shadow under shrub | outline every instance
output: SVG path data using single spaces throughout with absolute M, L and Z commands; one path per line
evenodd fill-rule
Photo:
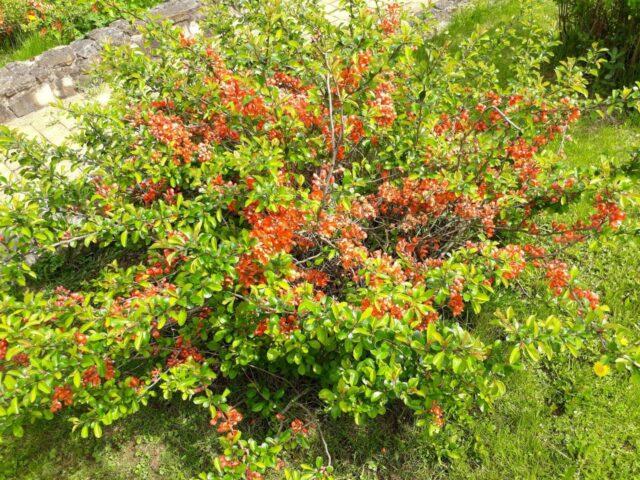
M 596 79 L 596 83 L 606 89 L 626 85 L 631 85 L 640 79 L 640 3 L 636 0 L 556 0 L 558 4 L 560 38 L 562 42 L 560 49 L 563 55 L 583 55 L 597 42 L 600 46 L 608 49 L 609 61 L 605 66 L 605 73 Z

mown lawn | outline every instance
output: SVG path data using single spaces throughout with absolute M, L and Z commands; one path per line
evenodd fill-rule
M 364 427 L 356 427 L 347 418 L 341 422 L 323 422 L 322 427 L 340 479 L 425 479 L 434 478 L 469 479 L 555 479 L 559 478 L 628 479 L 640 477 L 640 386 L 617 374 L 598 379 L 587 361 L 567 360 L 551 368 L 545 367 L 515 374 L 507 382 L 508 392 L 491 413 L 484 414 L 456 440 L 459 458 L 439 462 L 425 432 L 403 419 L 384 418 Z M 33 426 L 22 439 L 0 447 L 0 479 L 75 479 L 79 480 L 170 479 L 188 478 L 208 468 L 213 455 L 216 435 L 209 426 L 207 413 L 186 403 L 174 402 L 170 406 L 160 403 L 112 427 L 102 439 L 82 440 L 69 435 L 69 426 L 63 422 Z M 640 240 L 632 235 L 617 235 L 594 243 L 570 248 L 566 253 L 571 262 L 579 266 L 583 277 L 611 308 L 613 320 L 637 330 L 640 313 Z M 589 167 L 595 175 L 610 176 L 610 171 L 628 187 L 628 216 L 637 222 L 638 210 L 631 203 L 640 197 L 640 162 L 632 160 L 634 153 L 640 151 L 640 117 L 614 120 L 583 119 L 573 133 L 573 142 L 564 145 L 562 168 Z M 481 1 L 455 18 L 446 34 L 454 41 L 466 35 L 474 28 L 488 28 L 522 14 L 531 15 L 540 26 L 554 28 L 553 2 L 546 0 L 537 1 L 533 10 L 523 8 L 519 0 Z M 515 294 L 500 301 L 523 309 L 532 309 L 530 301 Z M 489 312 L 478 325 L 479 334 L 490 335 Z M 562 217 L 574 216 L 583 206 L 578 204 L 556 214 Z M 323 454 L 318 443 L 317 454 Z

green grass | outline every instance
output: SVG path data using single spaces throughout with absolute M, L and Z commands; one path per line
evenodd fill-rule
M 0 479 L 63 479 L 67 480 L 174 479 L 190 478 L 209 466 L 208 460 L 212 457 L 211 446 L 214 437 L 206 436 L 212 431 L 202 411 L 191 404 L 177 404 L 153 406 L 108 430 L 102 439 L 83 440 L 69 435 L 69 426 L 60 420 L 46 426 L 46 431 L 37 431 L 36 427 L 27 434 L 28 441 L 0 448 Z
M 566 360 L 552 367 L 519 372 L 507 380 L 507 393 L 491 412 L 484 414 L 457 440 L 460 456 L 457 460 L 439 461 L 428 436 L 409 422 L 388 417 L 378 419 L 367 426 L 356 427 L 347 418 L 340 422 L 325 421 L 321 424 L 340 479 L 424 480 L 429 479 L 625 479 L 640 478 L 640 387 L 619 374 L 597 379 L 588 362 Z M 33 480 L 63 479 L 84 480 L 183 479 L 207 469 L 215 455 L 216 433 L 208 425 L 207 412 L 186 403 L 173 402 L 154 405 L 108 429 L 102 439 L 81 440 L 69 435 L 69 425 L 61 420 L 28 429 L 24 439 L 0 446 L 0 479 Z M 612 320 L 638 330 L 640 314 L 640 239 L 629 236 L 615 236 L 592 244 L 573 247 L 566 254 L 580 269 L 582 279 L 599 292 L 612 311 Z M 606 172 L 612 167 L 632 166 L 618 175 L 629 187 L 628 198 L 640 196 L 640 180 L 637 169 L 629 161 L 633 152 L 640 150 L 640 117 L 630 117 L 619 122 L 583 119 L 573 132 L 574 141 L 564 145 L 563 168 L 590 167 L 596 172 Z M 448 30 L 454 38 L 460 38 L 478 25 L 489 26 L 518 13 L 522 7 L 518 0 L 501 0 L 492 2 L 480 2 L 478 8 L 466 10 L 455 19 Z M 544 22 L 553 18 L 553 2 L 544 0 L 535 6 L 536 22 Z M 574 217 L 584 207 L 579 204 L 558 215 Z M 515 296 L 503 299 L 526 308 L 527 304 Z M 490 334 L 488 325 L 479 325 L 479 332 Z M 322 455 L 322 449 L 316 441 L 313 454 Z M 51 275 L 57 275 L 58 266 L 49 264 Z M 628 214 L 638 216 L 638 209 L 631 208 Z M 99 259 L 111 260 L 106 252 Z
M 23 35 L 13 40 L 12 44 L 3 46 L 0 50 L 0 68 L 8 63 L 16 61 L 22 61 L 30 59 L 49 49 L 53 48 L 62 44 L 62 39 L 53 35 L 41 35 L 38 33 L 32 33 Z
M 443 33 L 450 42 L 454 44 L 468 37 L 470 33 L 476 30 L 486 31 L 502 24 L 515 24 L 512 19 L 528 20 L 542 27 L 554 28 L 556 23 L 555 6 L 554 0 L 524 0 L 520 1 L 506 0 L 477 0 L 468 7 L 461 9 L 452 19 Z

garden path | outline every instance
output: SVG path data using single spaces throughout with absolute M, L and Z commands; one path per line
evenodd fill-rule
M 76 123 L 69 116 L 64 109 L 55 104 L 56 98 L 51 98 L 51 105 L 37 111 L 11 121 L 4 125 L 22 133 L 29 138 L 39 138 L 56 145 L 61 145 L 70 136 Z M 430 8 L 434 15 L 441 25 L 445 24 L 452 15 L 454 10 L 468 0 L 439 0 L 435 1 L 415 0 L 401 0 L 397 3 L 402 3 L 412 9 L 419 10 L 426 4 L 430 4 Z M 91 100 L 106 103 L 109 98 L 109 90 L 103 87 L 90 94 L 78 94 L 63 101 L 61 105 L 66 106 Z M 338 0 L 318 0 L 324 4 L 329 18 L 337 22 L 342 20 L 347 16 L 346 12 L 340 9 Z

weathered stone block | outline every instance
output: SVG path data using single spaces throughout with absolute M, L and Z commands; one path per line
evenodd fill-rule
M 184 34 L 186 38 L 192 38 L 196 36 L 201 30 L 199 24 L 195 21 L 189 21 L 191 22 L 186 22 L 182 25 L 183 33 Z
M 46 69 L 50 69 L 61 66 L 67 66 L 72 64 L 76 57 L 74 50 L 69 46 L 59 46 L 61 47 L 56 47 L 45 52 L 36 58 L 37 66 Z
M 201 6 L 200 0 L 179 0 L 166 2 L 155 7 L 150 10 L 149 13 L 151 17 L 156 16 L 170 20 L 175 23 L 179 23 L 192 20 Z
M 120 45 L 127 42 L 128 35 L 124 32 L 116 28 L 110 27 L 99 28 L 88 33 L 88 37 L 95 41 L 100 45 L 104 45 L 108 43 L 115 45 Z
M 4 68 L 13 73 L 22 73 L 27 70 L 28 70 L 33 66 L 34 62 L 32 61 L 18 61 L 7 64 Z
M 133 35 L 130 39 L 130 45 L 133 46 L 138 46 L 138 47 L 142 46 L 144 42 L 144 38 L 142 34 L 135 34 L 137 35 Z
M 66 98 L 73 95 L 77 93 L 76 82 L 71 74 L 57 77 L 53 82 L 54 86 L 54 93 L 57 97 L 62 98 Z
M 55 101 L 56 98 L 50 85 L 48 83 L 42 85 L 38 88 L 33 89 L 23 93 L 16 95 L 9 100 L 8 105 L 10 110 L 18 117 L 20 117 L 37 110 Z
M 7 122 L 17 117 L 16 116 L 11 110 L 10 110 L 6 104 L 2 103 L 0 103 L 0 122 Z
M 109 26 L 109 27 L 117 29 L 123 32 L 128 35 L 131 35 L 135 33 L 135 29 L 133 25 L 126 20 L 121 20 L 113 21 Z
M 31 74 L 34 76 L 38 83 L 42 83 L 47 81 L 55 70 L 55 69 L 44 68 L 39 66 L 34 66 L 32 69 Z
M 35 100 L 35 96 L 34 92 L 29 91 L 15 96 L 10 100 L 9 105 L 9 109 L 18 117 L 26 115 L 40 108 L 40 106 Z
M 78 89 L 83 89 L 91 84 L 92 80 L 91 76 L 87 74 L 81 74 L 76 77 L 76 84 Z
M 76 57 L 82 59 L 87 59 L 95 57 L 99 53 L 100 49 L 99 45 L 94 40 L 88 39 L 83 39 L 72 42 L 69 46 L 75 53 Z
M 33 62 L 14 62 L 0 69 L 0 96 L 6 97 L 10 97 L 16 94 L 34 86 L 37 82 L 35 77 L 32 72 Z

